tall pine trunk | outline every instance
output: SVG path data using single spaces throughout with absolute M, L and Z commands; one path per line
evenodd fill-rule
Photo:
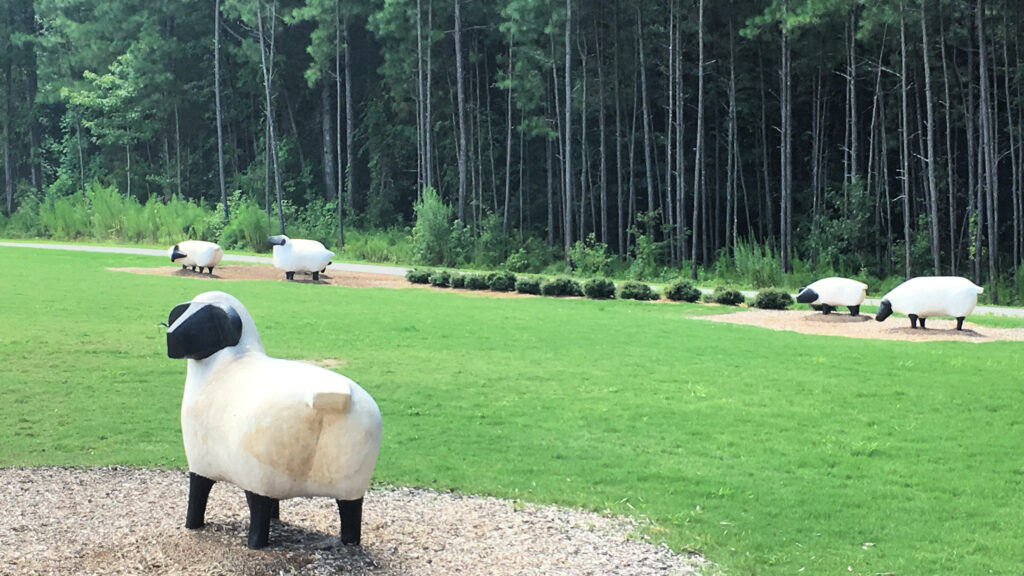
M 929 194 L 929 224 L 934 275 L 938 276 L 940 272 L 940 247 L 938 217 L 938 204 L 937 200 L 938 192 L 935 171 L 935 162 L 934 141 L 935 135 L 929 57 L 930 51 L 927 38 L 927 30 L 925 6 L 925 0 L 921 0 L 920 10 L 922 39 L 922 49 L 925 85 L 926 124 L 927 142 L 927 155 L 926 159 Z
M 572 0 L 566 0 L 565 44 L 564 49 L 565 64 L 564 71 L 564 79 L 565 101 L 564 148 L 565 152 L 563 159 L 565 168 L 563 173 L 565 202 L 563 213 L 563 222 L 565 260 L 566 266 L 571 268 L 573 265 L 571 260 L 570 251 L 573 241 L 573 216 L 572 157 L 571 117 L 571 99 L 572 93 L 571 70 L 571 35 L 572 13 Z
M 262 0 L 257 5 L 258 32 L 261 57 L 261 66 L 263 74 L 266 112 L 266 118 L 270 142 L 269 148 L 273 165 L 279 224 L 279 234 L 285 234 L 285 227 L 283 215 L 282 198 L 283 194 L 281 182 L 278 155 L 278 148 L 275 133 L 274 115 L 272 107 L 271 90 L 271 74 L 268 68 L 263 21 Z M 270 21 L 272 31 L 274 20 L 274 10 L 271 9 Z M 271 50 L 273 50 L 273 41 L 271 41 Z M 271 62 L 274 56 L 271 52 Z
M 698 104 L 694 169 L 692 221 L 691 232 L 692 236 L 691 251 L 691 279 L 697 281 L 697 273 L 698 223 L 700 215 L 700 205 L 699 201 L 702 193 L 702 187 L 704 168 L 703 148 L 704 144 L 704 38 L 703 34 L 704 0 L 698 0 Z
M 215 100 L 217 132 L 219 184 L 221 201 L 223 208 L 225 221 L 229 221 L 229 210 L 226 191 L 224 168 L 223 145 L 222 114 L 221 108 L 220 85 L 220 0 L 215 1 L 215 38 L 214 42 L 215 72 Z
M 458 160 L 458 219 L 465 224 L 465 209 L 467 186 L 467 149 L 465 99 L 464 88 L 464 69 L 462 43 L 461 0 L 454 0 L 454 34 L 456 58 L 456 79 L 458 126 L 458 148 L 457 152 Z

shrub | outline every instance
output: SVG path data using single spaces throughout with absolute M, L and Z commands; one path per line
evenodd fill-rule
M 558 277 L 543 282 L 541 286 L 541 293 L 546 296 L 582 296 L 583 293 L 579 283 L 567 277 Z
M 720 304 L 734 306 L 744 303 L 745 299 L 739 291 L 734 289 L 728 289 L 719 285 L 714 291 L 711 298 L 713 302 Z
M 794 303 L 792 297 L 784 290 L 772 288 L 760 291 L 757 295 L 752 306 L 762 309 L 777 310 L 784 310 Z
M 509 292 L 515 290 L 516 278 L 512 272 L 506 271 L 496 271 L 487 275 L 486 280 L 490 289 L 494 291 L 505 292 Z
M 489 288 L 489 284 L 484 276 L 480 274 L 469 274 L 465 276 L 464 285 L 465 288 L 471 290 L 485 290 Z
M 658 295 L 654 292 L 648 284 L 637 281 L 626 281 L 622 286 L 620 290 L 619 297 L 623 299 L 629 299 L 646 301 L 647 300 L 654 300 L 658 299 Z
M 694 287 L 690 281 L 678 280 L 669 285 L 665 291 L 665 296 L 669 299 L 675 301 L 695 302 L 700 299 L 701 294 L 700 290 Z
M 270 234 L 270 225 L 267 215 L 256 203 L 246 202 L 244 204 L 234 207 L 230 221 L 224 228 L 221 234 L 220 243 L 224 249 L 242 249 L 260 252 L 264 252 L 268 250 L 267 238 Z
M 608 253 L 607 245 L 596 241 L 595 233 L 589 233 L 585 240 L 577 241 L 570 249 L 570 257 L 578 272 L 584 275 L 602 275 L 607 273 L 607 268 L 615 257 Z
M 532 294 L 537 295 L 541 294 L 541 282 L 539 278 L 531 277 L 519 277 L 516 281 L 515 288 L 517 292 L 525 294 Z
M 427 284 L 432 274 L 432 271 L 420 269 L 409 269 L 406 274 L 406 279 L 410 282 L 416 284 Z
M 450 275 L 450 286 L 453 288 L 464 288 L 465 284 L 465 275 L 457 272 L 452 272 Z
M 433 189 L 434 188 L 424 188 L 421 199 L 414 204 L 414 209 L 416 220 L 412 233 L 414 258 L 416 262 L 431 265 L 443 265 L 449 263 L 451 247 L 451 234 L 450 222 L 452 210 Z
M 615 284 L 610 280 L 602 278 L 593 278 L 586 281 L 583 285 L 583 291 L 586 297 L 594 299 L 606 299 L 615 298 Z
M 430 284 L 437 287 L 448 287 L 450 282 L 450 273 L 445 270 L 438 270 L 429 276 L 429 280 Z

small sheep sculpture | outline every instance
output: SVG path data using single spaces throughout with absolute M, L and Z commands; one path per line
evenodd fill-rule
M 817 281 L 801 289 L 798 294 L 796 299 L 798 303 L 816 305 L 820 305 L 824 315 L 828 315 L 839 306 L 846 306 L 850 311 L 851 316 L 855 317 L 859 315 L 859 308 L 865 298 L 867 285 L 855 280 L 837 277 L 829 277 Z
M 905 314 L 910 318 L 911 328 L 916 329 L 919 319 L 921 328 L 925 329 L 925 319 L 932 316 L 951 316 L 956 318 L 958 331 L 962 330 L 965 317 L 971 313 L 977 304 L 977 296 L 983 292 L 983 288 L 966 279 L 958 277 L 917 277 L 904 282 L 885 295 L 880 304 L 876 318 L 879 322 L 883 321 L 894 312 Z
M 168 318 L 167 347 L 168 357 L 189 359 L 181 412 L 181 426 L 190 479 L 186 529 L 203 527 L 208 496 L 215 481 L 226 481 L 244 489 L 250 513 L 248 548 L 257 549 L 268 545 L 270 521 L 279 517 L 279 500 L 297 497 L 323 496 L 337 499 L 343 544 L 360 544 L 362 505 L 379 452 L 382 428 L 380 411 L 372 397 L 353 381 L 334 372 L 305 363 L 267 357 L 252 318 L 240 301 L 225 292 L 206 292 L 172 309 Z
M 285 271 L 287 280 L 293 280 L 295 272 L 311 273 L 314 281 L 319 280 L 319 274 L 324 272 L 330 263 L 334 253 L 326 249 L 323 244 L 315 240 L 301 239 L 292 239 L 285 235 L 278 235 L 267 238 L 273 246 L 273 264 L 277 268 Z
M 205 266 L 211 275 L 214 267 L 221 261 L 223 254 L 221 247 L 217 243 L 195 240 L 186 240 L 176 244 L 169 249 L 168 253 L 172 262 L 181 263 L 183 271 L 189 267 L 195 272 L 197 267 L 201 274 Z

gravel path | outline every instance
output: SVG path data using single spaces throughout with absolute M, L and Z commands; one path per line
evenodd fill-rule
M 205 528 L 191 532 L 183 527 L 188 480 L 184 472 L 113 467 L 109 468 L 0 468 L 4 512 L 0 517 L 0 574 L 169 574 L 238 575 L 288 574 L 405 575 L 686 575 L 706 566 L 702 558 L 677 555 L 667 548 L 625 537 L 637 529 L 633 520 L 553 507 L 524 506 L 508 501 L 405 488 L 374 489 L 366 496 L 361 547 L 346 547 L 339 544 L 337 509 L 329 499 L 298 499 L 281 502 L 281 523 L 272 524 L 270 548 L 252 552 L 244 546 L 249 516 L 241 490 L 226 484 L 217 484 L 211 494 Z

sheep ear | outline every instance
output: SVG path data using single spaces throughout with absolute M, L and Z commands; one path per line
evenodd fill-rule
M 176 321 L 181 317 L 191 304 L 190 301 L 186 303 L 180 304 L 174 307 L 170 313 L 167 321 L 168 327 L 173 326 Z
M 205 304 L 177 325 L 173 325 L 168 329 L 167 336 L 168 356 L 172 358 L 186 358 L 202 360 L 225 348 L 237 345 L 240 341 L 242 333 L 242 321 L 236 310 L 229 306 L 220 306 L 213 304 Z

